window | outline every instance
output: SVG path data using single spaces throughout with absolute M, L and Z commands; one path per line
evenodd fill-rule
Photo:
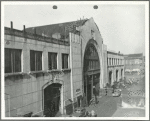
M 108 64 L 108 57 L 107 59 L 107 66 Z
M 49 52 L 48 55 L 48 61 L 49 67 L 48 65 L 49 70 L 56 69 L 57 69 L 57 53 L 53 53 Z
M 21 72 L 21 50 L 19 49 L 9 49 L 5 48 L 5 73 L 8 73 Z
M 30 70 L 33 71 L 38 71 L 42 70 L 42 52 L 40 51 L 36 51 L 30 50 Z
M 62 54 L 62 69 L 64 69 L 68 68 L 68 54 Z

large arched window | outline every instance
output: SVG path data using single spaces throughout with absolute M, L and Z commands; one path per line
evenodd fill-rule
M 100 67 L 98 54 L 95 47 L 92 45 L 90 45 L 85 52 L 84 61 L 84 72 L 91 70 L 99 69 Z

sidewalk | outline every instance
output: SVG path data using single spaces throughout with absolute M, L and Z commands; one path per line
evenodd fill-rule
M 114 117 L 145 117 L 145 110 L 144 109 L 132 108 L 118 108 L 118 110 L 111 116 Z
M 103 96 L 99 98 L 98 99 L 99 103 L 94 106 L 94 105 L 87 107 L 86 108 L 87 111 L 91 111 L 94 110 L 97 115 L 97 117 L 110 117 L 115 113 L 117 109 L 118 101 L 117 102 L 118 98 L 118 97 L 107 96 Z
M 122 107 L 118 108 L 116 112 L 111 116 L 114 117 L 145 117 L 145 108 L 143 107 L 139 107 L 135 105 L 135 106 L 132 105 L 129 100 L 134 99 L 134 102 L 137 102 L 134 104 L 138 104 L 139 103 L 139 99 L 143 99 L 146 97 L 141 96 L 141 94 L 137 91 L 142 90 L 143 90 L 143 81 L 139 81 L 141 82 L 137 85 L 132 85 L 129 90 L 122 90 Z M 130 91 L 134 93 L 131 95 L 130 96 L 128 92 L 130 92 Z

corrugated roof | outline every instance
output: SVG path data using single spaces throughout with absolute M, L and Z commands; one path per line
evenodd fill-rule
M 53 35 L 51 34 L 59 33 L 64 36 L 65 36 L 65 33 L 67 37 L 69 33 L 69 31 L 67 31 L 69 29 L 75 25 L 77 26 L 75 27 L 81 26 L 89 19 L 84 19 L 86 20 L 81 20 L 69 22 L 55 24 L 40 26 L 26 28 L 26 31 L 32 33 L 34 33 L 34 29 L 36 29 L 36 33 L 40 35 L 42 35 L 42 32 L 45 36 L 46 35 L 50 37 Z M 66 28 L 66 34 L 65 31 L 65 27 Z

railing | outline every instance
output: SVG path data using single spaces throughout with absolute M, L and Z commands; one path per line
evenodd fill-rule
M 22 31 L 21 30 L 13 29 L 6 27 L 5 28 L 5 33 L 6 35 L 10 35 L 22 37 L 30 39 L 32 39 L 45 42 L 52 43 L 56 44 L 69 46 L 70 45 L 69 41 L 66 41 L 61 39 L 57 39 L 49 37 L 46 37 L 44 36 L 31 33 Z
M 100 89 L 100 96 L 105 96 L 106 95 L 111 96 L 113 92 L 113 88 L 102 88 L 104 89 Z

